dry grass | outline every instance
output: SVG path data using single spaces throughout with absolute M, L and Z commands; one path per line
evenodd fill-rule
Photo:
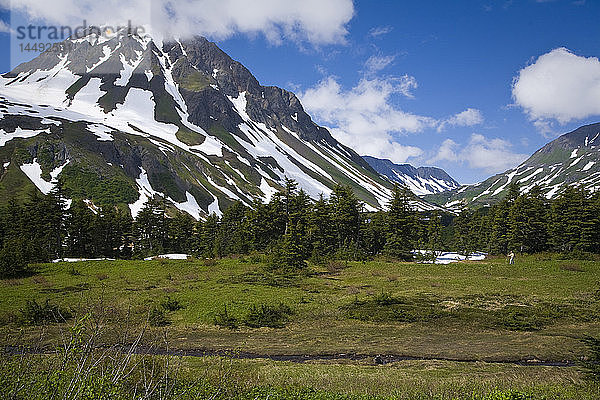
M 585 272 L 581 265 L 575 262 L 568 262 L 566 263 L 561 263 L 560 268 L 565 271 L 581 272 Z

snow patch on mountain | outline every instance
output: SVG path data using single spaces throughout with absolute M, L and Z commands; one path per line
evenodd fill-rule
M 56 186 L 58 183 L 57 179 L 60 174 L 65 166 L 69 164 L 68 160 L 62 165 L 56 168 L 50 172 L 51 177 L 51 181 L 49 182 L 43 179 L 42 176 L 43 172 L 41 166 L 35 158 L 31 163 L 24 164 L 20 166 L 21 171 L 25 174 L 38 189 L 45 195 L 49 194 Z
M 93 134 L 97 136 L 97 140 L 100 141 L 114 141 L 114 137 L 111 135 L 112 129 L 104 125 L 98 124 L 91 124 L 87 126 L 89 127 L 88 128 Z
M 186 193 L 187 202 L 178 203 L 174 202 L 175 207 L 182 211 L 186 212 L 199 221 L 201 214 L 202 210 L 194 196 L 191 193 L 187 192 Z
M 140 195 L 137 201 L 129 205 L 130 210 L 133 218 L 136 218 L 139 213 L 143 207 L 150 199 L 156 195 L 162 195 L 161 193 L 154 191 L 148 179 L 147 171 L 142 167 L 140 167 L 140 174 L 136 182 L 138 186 L 139 194 Z
M 17 127 L 14 132 L 6 132 L 0 128 L 0 147 L 3 147 L 7 142 L 16 138 L 28 138 L 36 136 L 43 133 L 49 133 L 49 129 L 39 130 L 25 130 Z

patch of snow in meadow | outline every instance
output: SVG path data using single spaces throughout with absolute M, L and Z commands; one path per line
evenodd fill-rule
M 475 252 L 468 256 L 463 255 L 455 252 L 440 252 L 433 263 L 438 264 L 448 264 L 456 262 L 465 261 L 483 261 L 486 257 L 486 253 L 479 252 Z M 418 254 L 425 255 L 431 252 L 424 250 L 415 250 L 412 254 Z M 431 261 L 424 263 L 432 263 Z
M 190 256 L 186 254 L 161 254 L 163 255 L 159 255 L 151 257 L 144 258 L 145 261 L 150 261 L 155 259 L 159 259 L 180 260 L 186 260 L 191 257 Z

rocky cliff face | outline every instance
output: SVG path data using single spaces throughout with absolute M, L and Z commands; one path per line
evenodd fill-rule
M 117 205 L 129 208 L 134 215 L 149 198 L 159 195 L 170 204 L 199 218 L 211 212 L 220 212 L 236 199 L 250 205 L 256 199 L 268 200 L 281 185 L 285 177 L 295 179 L 310 196 L 328 195 L 336 183 L 349 184 L 370 209 L 383 208 L 389 200 L 391 184 L 380 176 L 353 150 L 337 142 L 327 130 L 314 123 L 294 94 L 281 88 L 261 85 L 245 67 L 232 59 L 214 44 L 200 37 L 184 41 L 156 42 L 149 35 L 137 36 L 118 31 L 112 38 L 102 38 L 90 33 L 82 39 L 65 41 L 62 47 L 42 54 L 0 78 L 0 158 L 2 169 L 0 192 L 2 198 L 23 197 L 35 190 L 46 191 L 61 181 L 67 196 L 86 199 L 93 203 Z M 428 204 L 418 200 L 419 208 L 431 208 Z

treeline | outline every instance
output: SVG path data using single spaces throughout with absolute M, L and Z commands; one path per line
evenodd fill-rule
M 412 195 L 407 189 L 397 188 L 388 212 L 367 212 L 350 187 L 337 185 L 328 199 L 322 197 L 314 201 L 291 180 L 286 180 L 285 189 L 274 195 L 268 203 L 256 202 L 249 207 L 238 201 L 226 209 L 220 217 L 213 213 L 203 221 L 196 221 L 186 213 L 168 214 L 167 204 L 157 198 L 147 202 L 134 221 L 127 213 L 112 207 L 91 210 L 83 201 L 73 201 L 68 210 L 58 191 L 45 196 L 36 196 L 24 205 L 12 202 L 0 209 L 0 264 L 3 276 L 13 276 L 22 273 L 28 263 L 43 262 L 66 257 L 96 258 L 100 257 L 129 259 L 168 253 L 186 253 L 208 258 L 255 252 L 268 253 L 273 264 L 286 268 L 302 268 L 308 259 L 319 262 L 332 257 L 357 260 L 365 259 L 384 252 L 394 258 L 411 259 L 411 250 L 417 247 L 438 248 L 442 247 L 440 215 L 436 215 L 427 222 L 410 205 Z
M 520 194 L 517 185 L 511 185 L 506 199 L 497 205 L 472 212 L 466 211 L 455 217 L 449 214 L 415 212 L 411 206 L 413 196 L 406 188 L 396 187 L 387 211 L 368 212 L 349 187 L 337 185 L 330 197 L 313 200 L 291 180 L 286 180 L 285 189 L 274 195 L 268 203 L 256 202 L 249 207 L 238 201 L 225 210 L 222 216 L 210 215 L 203 221 L 196 221 L 186 213 L 169 214 L 166 202 L 156 199 L 149 201 L 134 221 L 129 214 L 111 206 L 92 210 L 84 201 L 74 201 L 68 209 L 58 192 L 35 197 L 23 205 L 12 202 L 0 209 L 0 276 L 15 276 L 24 272 L 28 263 L 43 262 L 64 257 L 96 258 L 101 257 L 129 259 L 168 253 L 186 253 L 208 258 L 256 252 L 268 254 L 274 268 L 301 269 L 309 259 L 318 263 L 332 258 L 363 260 L 382 254 L 398 259 L 412 260 L 414 248 L 429 250 L 431 255 L 440 250 L 457 250 L 464 254 L 480 251 L 504 255 L 510 250 L 530 253 L 549 250 L 564 252 L 579 251 L 600 253 L 600 194 L 591 195 L 580 189 L 568 187 L 553 201 L 546 200 L 538 187 L 525 194 Z
M 592 194 L 580 188 L 572 186 L 565 187 L 555 199 L 550 201 L 545 198 L 539 187 L 535 186 L 527 193 L 521 194 L 518 185 L 514 183 L 509 186 L 508 193 L 503 201 L 491 207 L 483 208 L 476 211 L 464 211 L 454 219 L 452 226 L 456 249 L 466 254 L 476 249 L 493 254 L 505 254 L 511 251 L 526 253 L 549 251 L 565 253 L 600 253 L 600 191 Z

